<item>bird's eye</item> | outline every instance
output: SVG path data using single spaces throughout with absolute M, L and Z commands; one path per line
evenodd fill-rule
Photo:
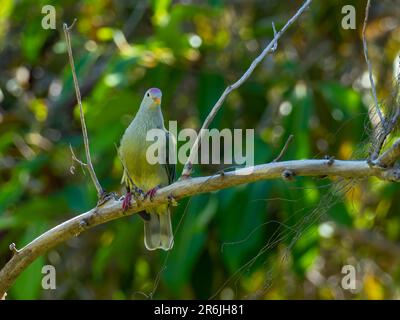
M 150 97 L 150 93 L 145 94 L 148 96 L 146 97 Z

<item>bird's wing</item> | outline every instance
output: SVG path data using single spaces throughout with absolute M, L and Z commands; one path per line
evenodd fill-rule
M 166 164 L 164 165 L 168 178 L 168 183 L 171 184 L 173 183 L 175 179 L 176 169 L 176 159 L 171 159 L 170 156 L 170 148 L 173 148 L 172 154 L 175 155 L 176 141 L 175 140 L 174 136 L 172 135 L 167 131 L 165 131 L 166 133 Z M 176 158 L 175 156 L 173 157 Z

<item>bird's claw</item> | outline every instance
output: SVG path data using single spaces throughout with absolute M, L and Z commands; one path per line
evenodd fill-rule
M 160 187 L 158 186 L 155 187 L 147 191 L 144 196 L 145 199 L 148 198 L 151 200 L 149 201 L 153 201 L 153 200 L 157 192 Z
M 135 187 L 134 190 L 133 195 L 135 199 L 135 200 L 140 201 L 144 200 L 145 196 L 145 194 L 143 190 L 139 188 Z
M 132 194 L 131 192 L 127 192 L 124 199 L 122 204 L 122 208 L 123 212 L 127 211 L 130 208 L 131 204 Z

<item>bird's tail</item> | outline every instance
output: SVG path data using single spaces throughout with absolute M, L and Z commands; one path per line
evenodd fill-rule
M 145 245 L 148 250 L 154 250 L 159 248 L 167 251 L 172 249 L 174 240 L 173 239 L 170 211 L 167 207 L 166 211 L 159 214 L 153 211 L 148 212 L 148 218 L 144 222 L 144 241 Z

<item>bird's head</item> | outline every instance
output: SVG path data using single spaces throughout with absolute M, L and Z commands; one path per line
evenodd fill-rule
M 161 104 L 161 100 L 162 96 L 161 90 L 157 88 L 150 88 L 145 94 L 145 95 L 144 99 L 147 100 L 149 106 L 153 107 L 158 106 Z

